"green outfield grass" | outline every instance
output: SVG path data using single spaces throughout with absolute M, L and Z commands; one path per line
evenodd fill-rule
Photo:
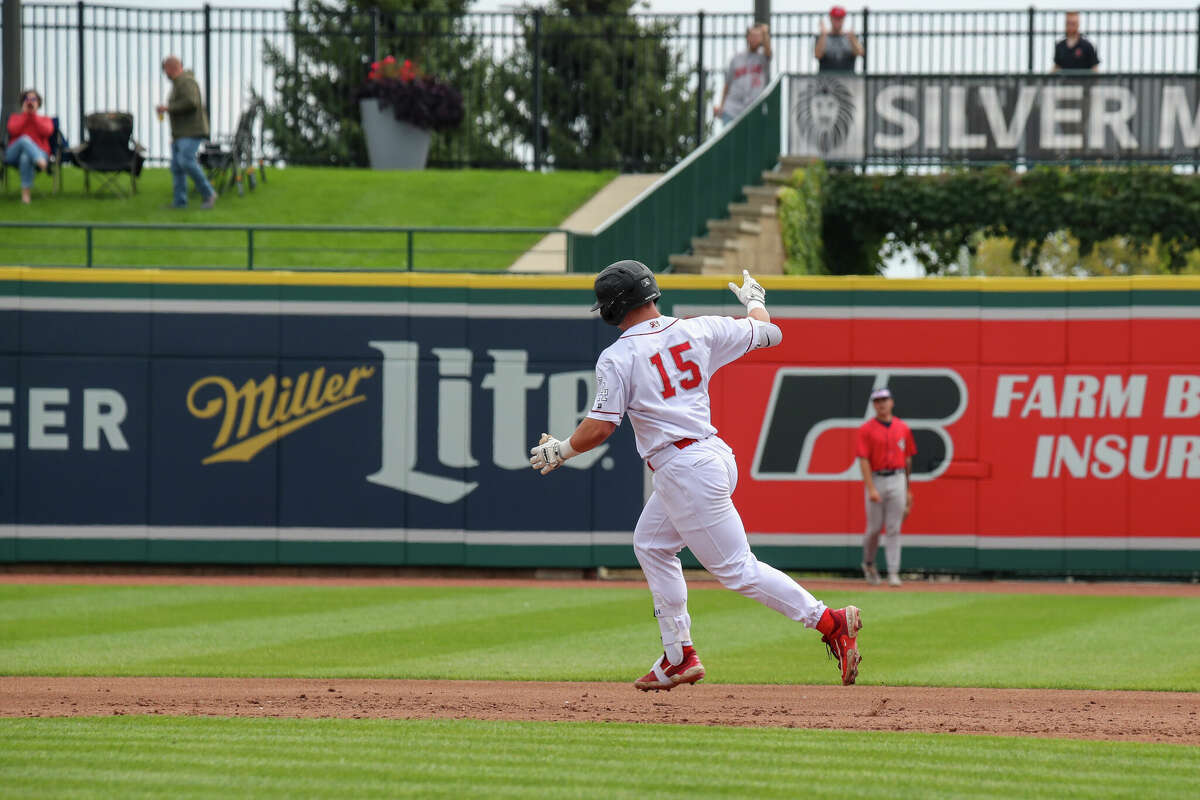
M 515 679 L 527 680 L 626 681 L 636 676 L 661 647 L 646 591 L 633 589 L 370 587 L 273 587 L 0 585 L 0 675 L 157 675 Z M 1186 644 L 1200 641 L 1200 599 L 896 592 L 829 593 L 821 598 L 833 606 L 856 602 L 864 613 L 860 684 L 1180 690 L 1200 691 L 1200 650 Z M 729 591 L 706 589 L 691 592 L 692 629 L 712 683 L 836 683 L 838 674 L 815 633 Z
M 639 797 L 672 798 L 913 797 L 1195 797 L 1200 790 L 1200 748 L 1166 745 L 968 736 L 613 724 L 434 721 L 133 718 L 0 720 L 0 791 L 6 797 L 188 797 L 197 796 L 354 797 Z
M 425 170 L 413 172 L 307 168 L 268 169 L 268 182 L 240 197 L 229 191 L 211 211 L 200 210 L 197 197 L 192 197 L 192 208 L 182 211 L 163 207 L 171 201 L 171 176 L 167 169 L 145 169 L 134 198 L 84 195 L 80 170 L 64 168 L 64 191 L 51 196 L 48 178 L 38 178 L 32 205 L 20 205 L 14 172 L 7 195 L 0 195 L 0 218 L 16 222 L 115 222 L 194 225 L 199 223 L 374 226 L 555 227 L 613 178 L 615 173 L 564 171 L 545 174 L 522 171 Z M 246 268 L 247 246 L 245 233 L 188 231 L 146 232 L 97 231 L 94 238 L 94 265 Z M 392 234 L 332 234 L 256 233 L 254 259 L 256 268 L 405 268 L 407 258 L 407 238 Z M 530 234 L 423 234 L 413 239 L 415 269 L 504 269 L 541 237 Z M 6 264 L 83 266 L 86 262 L 85 232 L 0 229 L 0 258 Z

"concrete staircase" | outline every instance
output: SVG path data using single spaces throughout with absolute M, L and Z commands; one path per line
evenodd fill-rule
M 746 202 L 728 204 L 729 218 L 708 220 L 706 236 L 692 238 L 690 254 L 671 255 L 669 261 L 673 272 L 688 274 L 723 274 L 738 275 L 744 268 L 755 274 L 782 274 L 785 259 L 777 210 L 777 196 L 779 189 L 787 183 L 792 171 L 785 162 L 785 171 L 766 171 L 762 173 L 763 185 L 742 187 Z

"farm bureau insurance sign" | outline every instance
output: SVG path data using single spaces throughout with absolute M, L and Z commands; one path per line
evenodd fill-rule
M 1048 161 L 1072 159 L 1190 161 L 1200 157 L 1200 76 L 1189 75 L 851 76 L 824 75 L 791 75 L 789 153 L 832 160 L 891 159 L 936 159 L 988 161 L 1024 159 Z

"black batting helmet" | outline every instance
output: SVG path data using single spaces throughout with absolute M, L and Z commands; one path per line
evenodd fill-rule
M 591 311 L 600 310 L 602 319 L 608 324 L 619 325 L 629 311 L 662 297 L 652 270 L 642 263 L 634 260 L 623 260 L 611 264 L 598 274 L 593 285 L 597 300 Z

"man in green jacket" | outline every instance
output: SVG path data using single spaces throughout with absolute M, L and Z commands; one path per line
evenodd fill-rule
M 159 105 L 156 109 L 160 116 L 164 113 L 169 113 L 172 139 L 171 169 L 173 177 L 173 208 L 187 208 L 187 176 L 191 177 L 196 188 L 203 198 L 203 208 L 210 209 L 215 206 L 216 194 L 196 159 L 199 146 L 209 137 L 209 128 L 199 86 L 192 72 L 184 70 L 180 59 L 172 54 L 164 60 L 162 66 L 164 73 L 172 82 L 172 89 L 166 105 Z

